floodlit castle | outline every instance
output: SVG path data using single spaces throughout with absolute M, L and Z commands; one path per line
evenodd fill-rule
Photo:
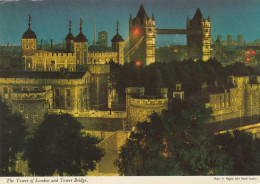
M 80 32 L 75 38 L 71 32 L 71 20 L 69 26 L 69 32 L 65 38 L 66 42 L 66 50 L 57 52 L 51 51 L 41 50 L 37 49 L 37 38 L 36 33 L 32 31 L 31 26 L 31 17 L 29 16 L 28 30 L 23 34 L 22 39 L 22 52 L 25 65 L 25 71 L 47 71 L 51 72 L 55 71 L 59 71 L 63 68 L 65 68 L 72 72 L 75 71 L 81 70 L 88 64 L 104 64 L 113 61 L 117 63 L 124 64 L 124 54 L 123 49 L 124 45 L 124 41 L 122 37 L 118 32 L 118 22 L 117 25 L 117 32 L 111 41 L 112 43 L 112 52 L 92 52 L 92 53 L 88 51 L 88 40 L 82 32 L 82 25 L 83 21 L 80 18 Z

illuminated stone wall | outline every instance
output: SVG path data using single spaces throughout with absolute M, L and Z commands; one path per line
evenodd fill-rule
M 144 88 L 142 87 L 129 87 L 131 88 L 126 88 L 126 106 L 127 120 L 128 126 L 132 127 L 132 126 L 136 125 L 137 122 L 149 121 L 149 117 L 152 113 L 156 113 L 161 114 L 163 110 L 168 109 L 168 101 L 167 94 L 168 90 L 164 88 L 159 88 L 158 90 L 160 97 L 155 99 L 145 99 L 144 94 Z
M 209 95 L 209 102 L 207 106 L 212 108 L 213 114 L 215 117 L 215 121 L 220 121 L 237 118 L 240 118 L 244 116 L 253 116 L 260 115 L 260 110 L 259 106 L 260 102 L 260 84 L 257 84 L 258 81 L 252 81 L 248 75 L 244 77 L 231 77 L 230 82 L 235 86 L 231 88 L 224 90 L 224 93 L 215 93 Z

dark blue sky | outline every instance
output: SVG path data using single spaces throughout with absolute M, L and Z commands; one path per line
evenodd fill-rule
M 153 12 L 156 20 L 156 27 L 161 28 L 185 28 L 187 16 L 192 18 L 198 6 L 206 18 L 209 14 L 212 24 L 212 35 L 215 40 L 218 34 L 222 35 L 224 41 L 229 33 L 236 39 L 238 34 L 242 34 L 245 41 L 252 41 L 256 39 L 260 39 L 260 0 L 41 0 L 0 0 L 0 44 L 8 44 L 6 43 L 20 44 L 22 35 L 27 30 L 28 24 L 28 14 L 30 13 L 32 17 L 32 29 L 37 35 L 39 41 L 40 39 L 47 40 L 54 39 L 56 43 L 61 42 L 62 38 L 65 38 L 68 31 L 68 20 L 72 19 L 72 33 L 76 36 L 79 31 L 79 22 L 80 16 L 83 20 L 83 31 L 91 44 L 93 42 L 94 30 L 94 15 L 96 15 L 97 28 L 97 32 L 103 30 L 108 31 L 109 36 L 109 40 L 111 40 L 116 31 L 116 21 L 120 21 L 119 30 L 120 33 L 125 39 L 128 35 L 128 22 L 130 13 L 135 17 L 139 8 L 140 4 L 143 4 L 149 17 Z M 168 44 L 172 39 L 177 43 L 182 43 L 186 41 L 185 35 L 161 35 L 156 37 L 158 44 Z

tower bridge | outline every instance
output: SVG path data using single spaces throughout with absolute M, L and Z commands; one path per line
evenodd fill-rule
M 199 8 L 196 11 L 194 16 L 191 20 L 187 17 L 186 25 L 186 29 L 161 29 L 155 27 L 155 18 L 152 13 L 152 17 L 148 17 L 142 4 L 135 18 L 130 15 L 129 22 L 129 30 L 130 54 L 130 61 L 140 61 L 144 65 L 148 65 L 155 62 L 155 34 L 185 34 L 187 38 L 187 43 L 188 57 L 194 61 L 199 60 L 207 61 L 210 57 L 211 30 L 211 23 L 209 17 L 205 20 Z

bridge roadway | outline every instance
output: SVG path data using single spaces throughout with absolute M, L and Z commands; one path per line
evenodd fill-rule
M 202 30 L 195 30 L 179 29 L 162 29 L 156 28 L 155 31 L 156 34 L 199 34 L 197 35 L 202 34 Z

